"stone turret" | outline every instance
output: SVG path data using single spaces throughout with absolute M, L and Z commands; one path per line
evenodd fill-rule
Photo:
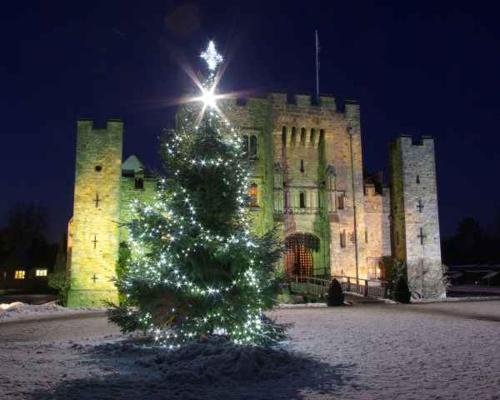
M 392 219 L 391 230 L 393 249 L 393 254 L 399 259 L 406 262 L 408 270 L 408 283 L 414 297 L 433 298 L 445 296 L 445 290 L 442 279 L 442 272 L 437 192 L 434 142 L 433 138 L 424 136 L 421 140 L 414 140 L 408 136 L 401 136 L 391 144 L 390 155 L 391 189 L 391 213 Z
M 116 264 L 118 257 L 119 242 L 120 190 L 123 134 L 123 122 L 118 120 L 108 120 L 105 129 L 95 129 L 91 120 L 80 120 L 77 124 L 77 140 L 74 209 L 70 233 L 71 253 L 70 268 L 70 288 L 67 302 L 70 307 L 101 305 L 106 301 L 117 301 L 117 292 L 113 280 L 116 275 Z

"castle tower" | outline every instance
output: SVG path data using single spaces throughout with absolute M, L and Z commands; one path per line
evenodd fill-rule
M 398 259 L 406 262 L 408 271 L 408 283 L 413 296 L 417 297 L 430 298 L 442 297 L 446 295 L 442 279 L 442 272 L 437 194 L 434 141 L 431 137 L 424 137 L 419 141 L 412 140 L 410 136 L 401 136 L 391 144 L 390 153 L 391 191 L 391 213 L 392 219 L 391 228 L 393 255 Z
M 74 206 L 73 218 L 71 224 L 71 233 L 70 289 L 68 297 L 68 306 L 72 307 L 102 305 L 104 301 L 117 301 L 117 291 L 113 282 L 118 257 L 119 241 L 120 189 L 123 134 L 123 123 L 118 120 L 108 120 L 105 129 L 94 129 L 92 120 L 78 120 Z

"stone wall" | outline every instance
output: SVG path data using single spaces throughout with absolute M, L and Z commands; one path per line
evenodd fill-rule
M 390 217 L 390 192 L 389 188 L 383 187 L 383 194 L 377 193 L 373 184 L 365 184 L 364 206 L 365 210 L 365 222 L 366 230 L 363 239 L 367 245 L 366 259 L 366 263 L 368 271 L 368 277 L 372 279 L 380 278 L 382 273 L 380 264 L 383 256 L 391 256 Z
M 418 142 L 407 136 L 402 136 L 391 145 L 391 181 L 393 189 L 393 202 L 394 230 L 396 249 L 395 253 L 399 259 L 406 261 L 408 269 L 408 282 L 413 295 L 417 297 L 431 298 L 445 296 L 445 290 L 442 280 L 442 273 L 439 222 L 437 194 L 434 141 L 431 137 L 424 137 Z
M 71 244 L 70 287 L 68 302 L 69 307 L 96 305 L 102 305 L 104 301 L 117 301 L 117 292 L 113 282 L 118 254 L 119 240 L 118 236 L 120 212 L 120 189 L 123 125 L 121 121 L 109 120 L 105 129 L 94 129 L 92 121 L 82 120 L 78 122 L 74 205 L 69 244 Z

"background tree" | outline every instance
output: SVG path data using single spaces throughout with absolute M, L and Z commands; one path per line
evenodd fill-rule
M 34 203 L 20 203 L 12 207 L 8 212 L 6 218 L 6 226 L 0 231 L 0 255 L 3 265 L 16 267 L 21 266 L 26 268 L 45 267 L 50 268 L 54 265 L 57 249 L 57 245 L 49 242 L 46 236 L 48 223 L 48 217 L 47 210 L 43 207 Z

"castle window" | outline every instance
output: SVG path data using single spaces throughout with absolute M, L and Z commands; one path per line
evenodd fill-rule
M 420 176 L 418 175 L 416 175 L 416 184 L 420 184 Z
M 368 243 L 368 231 L 369 230 L 365 229 L 365 243 Z
M 26 275 L 26 271 L 24 270 L 16 270 L 15 272 L 14 279 L 19 280 L 25 279 Z
M 300 172 L 303 173 L 304 173 L 304 160 L 300 160 Z
M 144 180 L 141 178 L 135 178 L 135 182 L 134 187 L 136 190 L 143 190 L 144 188 Z
M 48 272 L 48 270 L 46 269 L 36 269 L 36 274 L 35 272 L 36 277 L 46 277 Z
M 301 145 L 305 145 L 306 139 L 306 128 L 302 128 L 301 131 L 301 135 L 300 139 Z
M 340 194 L 342 195 L 337 196 L 337 209 L 344 209 L 345 201 L 344 203 L 344 198 L 345 198 L 344 194 Z
M 287 133 L 287 129 L 284 125 L 282 128 L 282 145 L 285 146 L 286 146 Z
M 346 246 L 346 233 L 344 229 L 340 234 L 340 246 L 341 248 L 345 248 Z
M 251 135 L 250 138 L 249 151 L 249 155 L 250 159 L 256 159 L 257 157 L 257 136 L 255 135 Z
M 295 145 L 296 141 L 297 132 L 296 131 L 296 127 L 292 127 L 291 136 L 291 144 L 294 145 Z
M 316 136 L 316 132 L 314 128 L 312 128 L 310 132 L 310 140 L 311 144 L 315 145 Z
M 101 172 L 102 170 L 102 166 L 100 165 L 96 165 L 95 167 L 95 171 L 97 172 Z
M 324 129 L 320 129 L 319 144 L 322 144 L 324 140 Z
M 243 135 L 243 151 L 245 158 L 247 158 L 251 160 L 255 160 L 257 157 L 257 136 L 255 135 Z
M 304 192 L 300 192 L 299 199 L 300 204 L 299 202 L 299 204 L 300 208 L 306 208 L 305 195 L 305 193 Z
M 253 182 L 250 186 L 248 193 L 249 197 L 249 203 L 250 207 L 258 207 L 258 185 L 254 183 Z

